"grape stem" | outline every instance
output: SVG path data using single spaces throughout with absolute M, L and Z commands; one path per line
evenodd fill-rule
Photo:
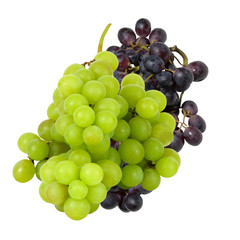
M 170 49 L 172 52 L 176 52 L 180 54 L 183 59 L 183 62 L 182 66 L 185 67 L 188 65 L 188 59 L 185 53 L 175 45 L 176 46 L 170 47 Z
M 111 23 L 109 23 L 104 30 L 99 41 L 98 48 L 98 53 L 102 51 L 104 39 L 111 25 Z

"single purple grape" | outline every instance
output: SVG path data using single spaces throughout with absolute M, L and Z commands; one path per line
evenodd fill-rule
M 206 123 L 204 119 L 199 115 L 194 115 L 190 116 L 190 117 L 188 121 L 188 125 L 191 126 L 193 126 L 197 128 L 203 133 L 206 129 Z
M 149 56 L 145 58 L 144 58 L 143 62 L 144 66 L 146 69 L 148 71 L 153 74 L 161 73 L 164 68 L 164 64 L 163 60 L 159 57 L 154 55 L 151 55 Z
M 182 92 L 188 89 L 190 86 L 194 78 L 193 74 L 188 68 L 184 67 L 181 67 L 176 69 L 173 75 L 173 80 L 175 84 L 175 90 L 179 92 Z
M 120 193 L 112 192 L 109 191 L 107 194 L 107 195 L 103 202 L 101 202 L 101 206 L 105 209 L 112 209 L 116 207 L 120 202 L 122 198 L 122 197 Z
M 147 37 L 149 34 L 151 30 L 151 24 L 149 20 L 144 18 L 139 19 L 136 23 L 135 28 L 135 30 L 138 36 L 143 37 Z
M 195 146 L 199 145 L 202 141 L 202 135 L 201 131 L 197 128 L 193 126 L 191 126 L 186 128 L 183 134 L 184 138 L 190 145 Z
M 187 115 L 196 115 L 198 111 L 198 109 L 197 105 L 194 101 L 189 100 L 185 101 L 182 105 L 182 109 L 184 109 L 184 111 L 185 111 Z
M 167 34 L 166 33 L 163 29 L 159 28 L 156 28 L 152 30 L 149 36 L 149 39 L 151 43 L 156 42 L 160 42 L 164 43 L 165 42 L 167 38 Z
M 169 148 L 173 149 L 178 152 L 181 150 L 184 145 L 184 138 L 182 130 L 178 129 L 180 130 L 174 130 L 173 135 L 174 133 L 174 137 L 173 140 L 170 145 L 167 146 L 167 148 Z
M 195 61 L 190 63 L 189 63 L 187 67 L 187 68 L 191 70 L 194 76 L 194 80 L 192 81 L 198 82 L 203 80 L 207 77 L 208 73 L 208 68 L 206 64 L 201 61 Z
M 164 62 L 165 63 L 167 63 L 169 61 L 171 54 L 171 52 L 167 45 L 163 44 L 165 43 L 160 42 L 156 42 L 154 43 L 150 46 L 149 51 L 150 55 L 155 55 L 161 58 Z
M 128 46 L 128 47 L 135 43 L 136 39 L 136 36 L 133 30 L 129 28 L 121 28 L 118 33 L 118 38 L 120 42 L 126 46 Z

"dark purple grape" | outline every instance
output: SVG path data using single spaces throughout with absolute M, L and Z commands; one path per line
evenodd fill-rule
M 150 80 L 146 80 L 148 81 L 145 83 L 145 91 L 151 90 L 155 90 L 156 88 L 156 86 L 154 82 Z
M 124 203 L 127 209 L 131 211 L 137 211 L 141 208 L 143 204 L 143 200 L 141 196 L 139 195 L 141 194 L 134 193 L 130 193 L 125 197 L 124 202 Z
M 164 43 L 165 42 L 167 38 L 167 34 L 166 33 L 163 29 L 159 28 L 156 28 L 152 30 L 150 34 L 149 39 L 151 43 L 156 42 L 160 42 Z
M 151 73 L 147 71 L 144 65 L 143 61 L 140 61 L 139 68 L 141 74 L 147 76 L 151 75 Z
M 184 109 L 184 111 L 185 111 L 187 115 L 196 115 L 198 111 L 198 109 L 197 105 L 194 101 L 189 100 L 185 101 L 182 105 L 182 109 Z
M 182 92 L 188 89 L 190 86 L 194 78 L 193 74 L 188 68 L 184 67 L 181 67 L 176 69 L 173 75 L 173 79 L 175 84 L 175 90 L 179 92 Z
M 164 64 L 163 60 L 159 57 L 154 55 L 150 55 L 150 56 L 144 58 L 143 62 L 144 64 L 144 68 L 145 66 L 146 70 L 153 74 L 156 74 L 161 72 L 164 68 Z
M 125 54 L 121 53 L 120 54 L 116 54 L 116 55 L 118 59 L 119 64 L 117 70 L 119 71 L 123 71 L 127 69 L 130 64 L 130 60 L 129 59 Z
M 121 49 L 121 48 L 115 52 L 115 55 L 122 54 L 126 54 L 126 50 L 125 49 Z
M 144 18 L 139 19 L 136 23 L 135 28 L 135 30 L 138 36 L 143 37 L 147 37 L 149 34 L 151 30 L 151 24 L 149 20 Z
M 128 192 L 129 193 L 131 193 L 144 194 L 144 195 L 149 193 L 152 191 L 149 191 L 143 188 L 141 184 L 138 185 L 129 189 Z
M 121 28 L 118 33 L 118 38 L 121 43 L 127 46 L 131 46 L 136 40 L 136 36 L 133 30 L 129 28 Z
M 195 61 L 190 63 L 189 63 L 187 67 L 188 68 L 192 71 L 194 76 L 194 80 L 192 81 L 198 82 L 203 80 L 207 77 L 208 73 L 208 68 L 206 64 L 200 61 Z
M 173 84 L 173 77 L 172 73 L 171 73 L 167 71 L 164 71 L 160 73 L 155 75 L 157 83 L 160 88 L 164 88 L 168 89 L 172 88 Z
M 127 46 L 123 44 L 121 45 L 121 49 L 126 50 L 127 50 L 128 46 Z
M 181 150 L 184 144 L 184 139 L 182 130 L 178 129 L 179 130 L 174 130 L 173 135 L 174 133 L 174 137 L 173 140 L 170 145 L 167 146 L 167 148 L 169 148 L 173 149 L 178 152 Z
M 148 53 L 150 52 L 145 49 L 141 49 L 143 50 L 138 51 L 139 59 L 139 61 L 143 61 L 144 58 L 149 56 L 150 54 Z
M 202 141 L 202 135 L 201 131 L 197 128 L 193 126 L 191 126 L 186 128 L 183 134 L 184 138 L 190 145 L 195 146 L 199 145 Z
M 125 202 L 125 198 L 126 200 L 127 195 L 122 195 L 122 198 L 118 206 L 121 211 L 126 213 L 129 212 L 131 211 L 126 207 Z
M 165 96 L 167 100 L 167 106 L 169 110 L 171 110 L 178 109 L 179 107 L 180 101 L 179 96 L 177 92 L 169 89 L 161 89 L 161 91 Z
M 137 65 L 138 63 L 139 56 L 137 52 L 135 50 L 131 49 L 126 51 L 126 55 L 129 59 L 132 64 Z
M 206 123 L 204 119 L 199 115 L 192 115 L 189 119 L 188 124 L 189 126 L 193 126 L 197 128 L 203 133 L 206 129 Z
M 149 51 L 150 55 L 155 55 L 161 58 L 164 62 L 165 63 L 167 63 L 169 61 L 171 54 L 171 52 L 167 45 L 166 45 L 163 43 L 160 42 L 156 42 L 154 43 L 150 46 Z
M 101 201 L 101 206 L 106 209 L 112 209 L 116 207 L 120 202 L 122 198 L 122 195 L 120 193 L 112 192 L 109 191 L 107 194 L 107 195 L 104 201 L 102 203 Z
M 144 37 L 142 38 L 137 38 L 135 43 L 136 45 L 140 45 L 145 46 L 146 45 L 150 45 L 150 43 L 149 39 L 148 39 Z
M 108 47 L 106 51 L 108 51 L 114 53 L 116 53 L 119 49 L 120 51 L 120 47 L 116 46 L 112 46 Z
M 113 74 L 114 76 L 119 82 L 120 84 L 122 80 L 126 75 L 126 73 L 121 71 L 116 70 L 116 72 L 115 70 Z
M 115 192 L 113 193 L 118 192 L 124 191 L 118 186 L 118 185 L 114 185 L 116 186 L 111 187 L 109 191 L 110 192 Z

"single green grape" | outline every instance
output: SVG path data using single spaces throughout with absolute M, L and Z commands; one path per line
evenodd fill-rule
M 161 112 L 158 119 L 157 123 L 161 124 L 165 124 L 171 131 L 174 131 L 176 127 L 176 122 L 173 116 L 170 114 L 166 112 Z
M 71 198 L 78 200 L 84 199 L 87 195 L 88 191 L 88 187 L 87 186 L 83 181 L 79 180 L 75 180 L 71 182 L 68 189 L 69 194 Z
M 93 109 L 91 107 L 87 106 L 84 105 L 79 107 L 74 111 L 73 118 L 75 123 L 79 126 L 85 128 L 83 127 L 87 127 L 93 124 L 95 120 L 95 113 Z
M 96 125 L 102 129 L 103 133 L 109 133 L 113 131 L 116 127 L 118 122 L 116 115 L 112 112 L 108 111 L 100 111 L 96 113 L 95 122 L 94 121 L 95 125 Z
M 112 147 L 110 147 L 107 153 L 106 157 L 105 157 L 101 159 L 106 159 L 110 160 L 115 163 L 119 166 L 120 166 L 122 162 L 121 159 L 119 152 L 114 148 Z
M 96 210 L 97 212 L 98 207 L 99 209 L 100 204 L 94 204 L 90 203 L 90 210 L 89 214 L 94 213 Z
M 136 105 L 136 110 L 137 114 L 143 118 L 147 119 L 152 118 L 156 116 L 158 112 L 158 103 L 153 99 L 149 97 L 146 97 L 139 100 Z
M 77 124 L 73 123 L 72 122 L 66 129 L 64 133 L 64 137 L 67 143 L 71 146 L 78 146 L 84 143 L 83 139 L 82 135 L 83 133 L 83 128 L 79 127 Z
M 163 157 L 172 157 L 177 161 L 178 165 L 179 167 L 181 163 L 180 155 L 179 157 L 178 151 L 177 153 L 174 149 L 168 148 L 164 148 L 164 152 L 162 156 Z
M 116 102 L 117 100 L 120 106 L 120 112 L 118 116 L 119 119 L 125 117 L 127 115 L 129 108 L 128 102 L 125 100 L 125 98 L 119 95 L 118 94 L 115 98 Z
M 127 74 L 122 80 L 121 83 L 121 87 L 123 87 L 129 84 L 137 84 L 139 85 L 145 89 L 145 83 L 141 76 L 135 73 L 129 73 L 131 74 Z
M 53 93 L 53 102 L 57 105 L 63 100 L 65 99 L 63 97 L 60 90 L 58 89 L 60 88 L 56 88 Z
M 112 75 L 113 73 L 113 71 L 109 64 L 103 61 L 97 60 L 98 61 L 94 61 L 90 66 L 89 69 L 93 72 L 96 77 L 96 79 L 100 78 L 101 76 L 108 75 Z
M 55 122 L 56 121 L 52 119 L 49 119 L 42 121 L 38 127 L 38 133 L 41 138 L 46 141 L 50 141 L 53 140 L 51 136 L 50 131 L 51 128 Z
M 164 147 L 162 143 L 162 142 L 155 138 L 149 138 L 143 142 L 143 145 L 145 153 L 145 158 L 150 161 L 154 161 L 159 160 L 162 156 L 164 152 Z
M 38 137 L 36 134 L 29 132 L 23 134 L 19 137 L 18 142 L 18 147 L 22 152 L 26 153 L 27 151 L 27 146 L 29 143 L 30 142 L 35 139 L 39 139 L 39 135 Z
M 120 105 L 115 99 L 111 98 L 104 98 L 102 99 L 95 104 L 94 109 L 95 112 L 104 111 L 109 111 L 115 114 L 115 115 L 117 118 L 120 112 Z
M 113 140 L 117 141 L 121 141 L 125 140 L 129 137 L 130 133 L 130 127 L 128 123 L 124 120 L 123 119 L 119 119 L 118 122 L 117 126 L 114 131 L 114 133 L 112 137 Z
M 157 90 L 149 90 L 146 92 L 146 96 L 154 99 L 158 104 L 158 105 L 159 112 L 162 112 L 165 108 L 167 104 L 167 100 L 164 94 L 161 92 Z
M 118 63 L 119 65 L 118 59 L 115 54 L 111 53 L 113 52 L 105 51 L 100 51 L 102 52 L 98 52 L 94 59 L 97 60 L 103 61 L 107 63 L 111 67 L 112 71 L 115 71 L 118 67 Z
M 58 104 L 57 106 L 54 102 L 50 104 L 47 110 L 47 115 L 49 119 L 57 120 L 59 116 L 58 109 Z
M 24 159 L 19 161 L 14 165 L 13 170 L 13 176 L 15 180 L 21 183 L 23 183 L 27 182 L 31 180 L 35 174 L 35 167 L 33 163 L 30 160 Z
M 56 127 L 56 123 L 54 124 L 53 125 L 50 130 L 50 134 L 53 140 L 55 140 L 57 142 L 63 142 L 65 141 L 64 136 L 60 135 L 57 130 Z
M 107 189 L 103 183 L 100 183 L 94 186 L 89 186 L 88 189 L 88 193 L 86 198 L 90 203 L 94 204 L 98 204 L 100 203 L 106 198 L 107 194 Z
M 69 152 L 70 146 L 63 142 L 58 142 L 54 140 L 50 142 L 49 145 L 49 153 L 48 157 L 50 157 L 64 153 L 66 153 L 68 150 Z
M 39 161 L 44 159 L 48 157 L 49 151 L 49 147 L 47 143 L 46 142 L 39 139 L 35 139 L 31 141 L 30 141 L 27 146 L 27 153 L 29 157 L 30 158 L 34 160 L 38 160 Z
M 43 182 L 42 181 L 39 187 L 39 194 L 42 200 L 43 200 L 48 203 L 49 203 L 49 202 L 46 196 L 46 189 L 48 185 L 47 183 Z
M 97 79 L 96 78 L 94 74 L 91 70 L 87 69 L 79 69 L 78 71 L 73 74 L 80 78 L 83 82 L 84 84 L 89 81 Z
M 90 163 L 91 161 L 91 157 L 89 153 L 83 149 L 77 149 L 75 150 L 74 150 L 69 154 L 68 159 L 69 161 L 73 161 L 78 167 L 82 167 L 83 166 L 87 163 Z
M 98 154 L 92 153 L 90 153 L 92 162 L 97 163 L 98 163 L 98 161 L 103 159 L 107 159 L 107 158 L 109 151 L 110 147 L 108 150 L 102 153 L 96 153 Z
M 75 63 L 76 64 L 72 64 L 66 68 L 63 74 L 63 75 L 74 74 L 79 70 L 81 69 L 85 69 L 83 65 Z
M 102 181 L 103 177 L 104 174 L 102 169 L 98 164 L 94 163 L 85 163 L 87 164 L 83 165 L 80 171 L 80 179 L 89 186 L 93 186 L 98 184 Z
M 103 140 L 99 143 L 101 144 L 95 145 L 87 145 L 87 148 L 91 155 L 92 154 L 97 154 L 99 155 L 104 153 L 107 152 L 110 147 L 110 137 L 106 134 L 103 135 Z
M 71 95 L 67 97 L 64 101 L 64 108 L 66 112 L 67 113 L 71 115 L 73 115 L 74 112 L 79 106 L 86 105 L 88 106 L 89 104 L 88 100 L 83 95 L 79 94 L 71 94 Z
M 131 164 L 133 165 L 127 165 L 122 168 L 122 177 L 121 182 L 125 185 L 129 187 L 133 187 L 136 186 L 142 182 L 143 178 L 143 171 L 141 167 L 137 165 Z
M 35 169 L 36 173 L 36 176 L 41 182 L 42 180 L 40 176 L 40 170 L 43 165 L 48 161 L 46 160 L 42 160 L 38 162 Z
M 65 101 L 66 100 L 62 100 L 58 105 L 58 112 L 59 116 L 64 115 L 68 114 L 67 113 L 67 112 L 64 105 Z
M 179 166 L 177 160 L 176 162 L 175 158 L 168 156 L 169 157 L 164 157 L 157 161 L 156 165 L 156 169 L 160 175 L 161 176 L 167 178 L 174 176 L 177 173 L 178 169 Z
M 56 166 L 59 162 L 60 161 L 49 161 L 49 160 L 41 166 L 40 171 L 40 177 L 42 181 L 49 184 L 50 183 L 56 181 L 56 179 L 54 171 Z
M 63 115 L 61 115 L 57 120 L 55 124 L 56 129 L 59 134 L 63 136 L 64 136 L 65 132 L 69 125 L 71 125 L 73 122 L 73 117 L 71 115 L 65 114 Z
M 119 83 L 117 79 L 110 75 L 105 75 L 101 77 L 96 80 L 99 81 L 105 86 L 106 90 L 106 98 L 113 98 L 117 97 L 120 89 L 120 87 Z
M 82 137 L 86 145 L 96 145 L 100 144 L 103 139 L 103 133 L 101 129 L 100 127 L 99 129 L 99 127 L 95 125 L 92 125 L 88 127 L 83 130 Z
M 154 169 L 148 168 L 144 170 L 144 174 L 143 179 L 141 183 L 142 187 L 148 191 L 152 191 L 156 189 L 160 184 L 161 179 L 159 173 Z

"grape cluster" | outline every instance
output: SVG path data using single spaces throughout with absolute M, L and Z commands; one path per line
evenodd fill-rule
M 26 183 L 35 176 L 41 181 L 39 188 L 40 197 L 46 202 L 54 205 L 56 209 L 64 213 L 73 220 L 81 220 L 98 209 L 100 205 L 106 209 L 112 209 L 118 206 L 123 212 L 139 211 L 143 204 L 142 194 L 147 194 L 159 187 L 162 177 L 167 178 L 174 176 L 178 172 L 181 162 L 178 152 L 181 147 L 182 141 L 186 140 L 189 144 L 198 145 L 202 139 L 201 134 L 206 128 L 205 122 L 197 113 L 197 105 L 191 101 L 185 101 L 181 107 L 184 117 L 183 122 L 179 122 L 178 115 L 180 107 L 178 94 L 179 90 L 185 91 L 190 82 L 184 78 L 196 78 L 199 82 L 201 70 L 192 63 L 193 69 L 186 67 L 174 68 L 172 50 L 165 45 L 166 35 L 165 31 L 161 29 L 151 30 L 149 21 L 141 18 L 136 25 L 136 33 L 140 36 L 137 40 L 135 33 L 129 28 L 120 29 L 118 36 L 122 44 L 121 48 L 113 46 L 106 51 L 101 50 L 102 42 L 99 43 L 99 51 L 92 61 L 81 64 L 75 63 L 66 68 L 53 93 L 52 101 L 47 110 L 48 118 L 40 123 L 37 130 L 38 134 L 27 132 L 21 135 L 18 140 L 18 148 L 27 155 L 26 159 L 18 161 L 13 168 L 13 176 L 17 182 Z M 189 123 L 187 128 L 184 119 L 189 116 Z M 105 30 L 100 41 L 105 37 Z M 177 100 L 171 100 L 174 95 Z M 183 133 L 181 128 L 186 128 Z M 150 38 L 146 38 L 150 32 Z

